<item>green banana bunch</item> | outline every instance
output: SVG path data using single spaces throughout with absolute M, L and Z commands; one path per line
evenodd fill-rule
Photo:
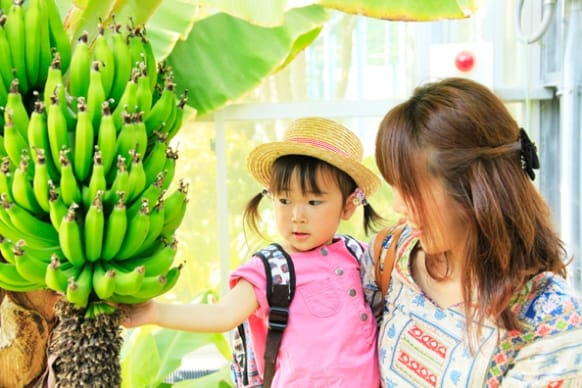
M 16 0 L 0 17 L 0 96 L 2 130 L 0 144 L 0 253 L 4 259 L 0 264 L 0 288 L 18 291 L 48 288 L 60 293 L 71 303 L 93 315 L 111 311 L 105 302 L 138 303 L 163 294 L 176 284 L 182 265 L 175 266 L 178 244 L 174 235 L 186 213 L 188 185 L 181 181 L 175 191 L 166 195 L 174 176 L 177 154 L 168 143 L 181 127 L 187 92 L 177 97 L 171 69 L 166 63 L 157 63 L 145 27 L 129 25 L 126 33 L 121 33 L 123 26 L 113 21 L 109 29 L 100 21 L 94 34 L 84 31 L 72 45 L 53 0 Z
M 14 0 L 3 10 L 3 14 L 0 18 L 0 53 L 3 61 L 0 67 L 0 76 L 6 86 L 15 78 L 19 80 L 19 89 L 22 94 L 40 90 L 44 87 L 54 48 L 64 60 L 64 69 L 67 69 L 71 54 L 71 45 L 64 27 L 54 0 Z

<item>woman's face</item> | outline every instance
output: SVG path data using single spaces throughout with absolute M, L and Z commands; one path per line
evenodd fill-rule
M 456 252 L 463 244 L 467 230 L 462 221 L 459 204 L 454 201 L 442 183 L 436 179 L 429 179 L 424 192 L 420 196 L 423 203 L 414 203 L 412 199 L 408 201 L 404 199 L 398 187 L 393 187 L 394 198 L 393 203 L 393 208 L 410 226 L 414 235 L 418 237 L 425 252 L 429 254 L 436 254 L 446 252 Z M 417 210 L 421 208 L 425 209 L 426 214 L 424 216 Z

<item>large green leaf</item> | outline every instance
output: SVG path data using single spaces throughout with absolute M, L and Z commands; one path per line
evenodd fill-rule
M 459 19 L 468 17 L 475 9 L 477 0 L 435 0 L 433 1 L 421 0 L 320 0 L 320 4 L 327 8 L 335 9 L 344 12 L 352 14 L 358 14 L 370 17 L 389 20 L 410 21 L 426 21 L 444 19 Z
M 161 330 L 156 333 L 155 340 L 161 356 L 161 367 L 158 371 L 155 381 L 162 381 L 180 366 L 184 357 L 188 354 L 197 349 L 212 343 L 222 352 L 225 357 L 230 357 L 230 348 L 222 333 L 195 333 L 167 330 Z
M 146 25 L 148 36 L 151 40 L 157 60 L 161 60 L 168 56 L 178 41 L 187 37 L 194 23 L 198 20 L 205 17 L 200 11 L 200 7 L 194 1 L 174 0 L 106 0 L 99 1 L 77 0 L 57 0 L 60 10 L 66 20 L 67 31 L 73 41 L 84 31 L 95 35 L 97 23 L 101 20 L 107 27 L 115 18 L 115 22 L 126 25 L 131 23 L 135 25 Z
M 224 13 L 218 13 L 196 23 L 186 41 L 178 43 L 168 59 L 168 64 L 173 68 L 178 91 L 187 89 L 191 92 L 189 104 L 198 110 L 198 115 L 204 115 L 239 97 L 256 86 L 268 75 L 277 69 L 294 54 L 308 46 L 315 38 L 328 17 L 328 13 L 320 6 L 311 6 L 292 10 L 288 12 L 283 26 L 272 28 L 259 27 Z
M 284 24 L 285 14 L 288 0 L 255 0 L 251 1 L 229 0 L 199 0 L 200 5 L 210 8 L 215 8 L 223 12 L 253 24 L 268 27 L 279 26 Z

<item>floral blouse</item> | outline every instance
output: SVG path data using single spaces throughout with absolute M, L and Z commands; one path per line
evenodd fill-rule
M 364 257 L 362 273 L 365 292 L 379 323 L 378 348 L 382 387 L 582 387 L 582 301 L 568 285 L 564 279 L 552 273 L 542 273 L 532 278 L 512 302 L 512 308 L 523 325 L 523 330 L 509 332 L 495 326 L 492 321 L 486 321 L 476 344 L 476 351 L 471 353 L 465 337 L 465 321 L 463 304 L 443 309 L 431 301 L 415 283 L 410 271 L 410 254 L 417 241 L 406 227 L 398 242 L 398 258 L 395 262 L 387 295 L 383 298 L 374 277 L 375 261 L 369 250 Z M 384 241 L 385 246 L 391 243 L 389 238 Z

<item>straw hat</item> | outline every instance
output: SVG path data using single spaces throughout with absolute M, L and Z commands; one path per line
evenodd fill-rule
M 294 120 L 286 130 L 283 141 L 267 143 L 257 146 L 249 155 L 247 161 L 247 167 L 252 176 L 265 187 L 269 187 L 272 165 L 277 158 L 287 155 L 305 155 L 320 159 L 340 169 L 353 178 L 359 188 L 368 196 L 372 195 L 380 186 L 380 180 L 375 174 L 361 163 L 363 156 L 363 147 L 358 137 L 344 126 L 334 121 L 318 117 L 308 117 Z

